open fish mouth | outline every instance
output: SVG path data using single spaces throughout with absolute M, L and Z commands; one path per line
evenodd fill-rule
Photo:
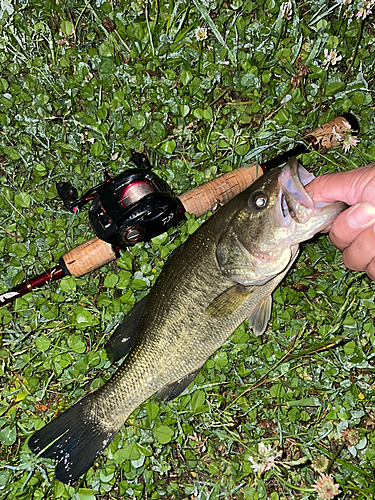
M 316 177 L 306 170 L 295 158 L 291 158 L 282 169 L 279 176 L 279 192 L 274 214 L 274 223 L 281 228 L 288 228 L 293 231 L 295 240 L 300 242 L 310 238 L 316 233 L 321 231 L 330 225 L 339 213 L 348 207 L 345 203 L 338 201 L 333 203 L 327 202 L 315 202 L 304 187 Z
M 279 177 L 280 183 L 280 188 L 277 211 L 282 226 L 289 226 L 293 220 L 297 223 L 301 224 L 305 222 L 310 218 L 315 207 L 312 199 L 306 191 L 304 187 L 316 177 L 301 166 L 295 158 L 291 158 L 282 170 Z

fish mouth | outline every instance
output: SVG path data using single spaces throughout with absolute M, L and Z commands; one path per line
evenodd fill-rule
M 294 156 L 286 164 L 281 171 L 279 179 L 280 185 L 277 207 L 277 214 L 282 226 L 290 226 L 292 220 L 297 223 L 301 224 L 307 221 L 311 216 L 312 211 L 316 208 L 312 199 L 306 191 L 304 187 L 316 177 L 306 170 L 303 166 L 299 164 Z
M 318 232 L 323 230 L 331 224 L 338 214 L 347 208 L 346 204 L 340 201 L 334 202 L 315 202 L 304 187 L 316 177 L 309 172 L 293 157 L 286 164 L 282 169 L 279 176 L 279 190 L 274 221 L 279 227 L 284 228 L 294 229 L 295 235 L 299 234 L 304 237 L 299 241 L 304 241 Z

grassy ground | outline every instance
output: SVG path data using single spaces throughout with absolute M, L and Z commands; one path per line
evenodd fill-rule
M 314 173 L 349 169 L 375 162 L 374 51 L 373 17 L 362 0 L 291 2 L 290 13 L 276 0 L 213 0 L 129 2 L 27 0 L 0 2 L 0 210 L 0 292 L 54 266 L 63 253 L 92 236 L 86 211 L 74 215 L 66 212 L 57 197 L 55 181 L 69 180 L 82 192 L 101 181 L 103 167 L 116 174 L 128 167 L 131 148 L 148 153 L 157 173 L 170 183 L 176 194 L 241 165 L 270 158 L 298 143 L 305 132 L 343 112 L 352 111 L 361 123 L 360 143 L 346 153 L 342 150 L 305 154 L 300 160 Z M 31 456 L 26 444 L 28 436 L 104 380 L 112 371 L 101 347 L 115 324 L 150 288 L 168 255 L 198 224 L 193 220 L 152 242 L 127 249 L 118 261 L 80 279 L 65 279 L 17 300 L 12 306 L 1 308 L 0 499 L 121 499 L 318 499 L 314 486 L 325 473 L 339 486 L 323 498 L 332 498 L 339 487 L 341 499 L 375 499 L 374 283 L 360 273 L 349 272 L 341 263 L 340 255 L 324 236 L 305 245 L 299 261 L 274 295 L 275 304 L 269 328 L 262 338 L 255 338 L 244 324 L 206 364 L 186 394 L 164 407 L 145 402 L 133 415 L 96 464 L 70 488 L 54 480 L 52 463 Z M 207 29 L 198 41 L 196 31 L 200 26 Z

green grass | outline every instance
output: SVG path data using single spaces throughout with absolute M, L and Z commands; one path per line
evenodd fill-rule
M 113 2 L 32 0 L 0 3 L 0 129 L 0 293 L 54 266 L 62 254 L 93 236 L 86 211 L 74 215 L 66 212 L 57 197 L 55 182 L 68 179 L 82 192 L 102 180 L 103 167 L 116 174 L 128 167 L 132 148 L 148 153 L 157 174 L 167 180 L 177 194 L 242 165 L 271 158 L 298 143 L 307 131 L 343 112 L 353 112 L 361 123 L 361 143 L 349 151 L 310 152 L 300 159 L 314 174 L 353 168 L 375 162 L 374 55 L 374 15 L 355 19 L 363 0 L 350 2 L 315 0 L 294 3 L 290 19 L 281 17 L 280 2 L 274 0 Z M 149 243 L 126 249 L 118 261 L 79 279 L 66 279 L 20 298 L 11 306 L 1 308 L 0 498 L 97 500 L 122 499 L 316 499 L 314 486 L 323 471 L 330 473 L 342 491 L 340 499 L 375 499 L 374 283 L 361 273 L 350 272 L 341 264 L 341 255 L 324 236 L 304 245 L 299 261 L 276 292 L 272 317 L 267 333 L 256 339 L 244 324 L 205 365 L 186 394 L 164 407 L 148 402 L 137 409 L 94 467 L 71 488 L 53 480 L 54 465 L 31 455 L 26 444 L 29 435 L 79 399 L 81 395 L 105 381 L 113 370 L 101 349 L 114 326 L 151 287 L 169 253 L 198 226 L 192 218 L 188 223 Z M 256 457 L 259 441 L 278 452 L 275 466 L 261 475 L 253 472 L 249 457 Z M 324 49 L 336 49 L 342 59 L 327 69 L 323 68 Z M 290 81 L 304 64 L 310 71 L 296 86 Z M 197 41 L 194 30 L 207 27 L 207 40 Z

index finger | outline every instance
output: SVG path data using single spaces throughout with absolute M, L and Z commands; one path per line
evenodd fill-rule
M 328 174 L 316 177 L 312 182 L 305 186 L 306 191 L 310 194 L 315 202 L 328 202 L 343 201 L 349 205 L 354 205 L 361 202 L 369 202 L 375 205 L 375 163 L 373 164 L 348 171 Z

